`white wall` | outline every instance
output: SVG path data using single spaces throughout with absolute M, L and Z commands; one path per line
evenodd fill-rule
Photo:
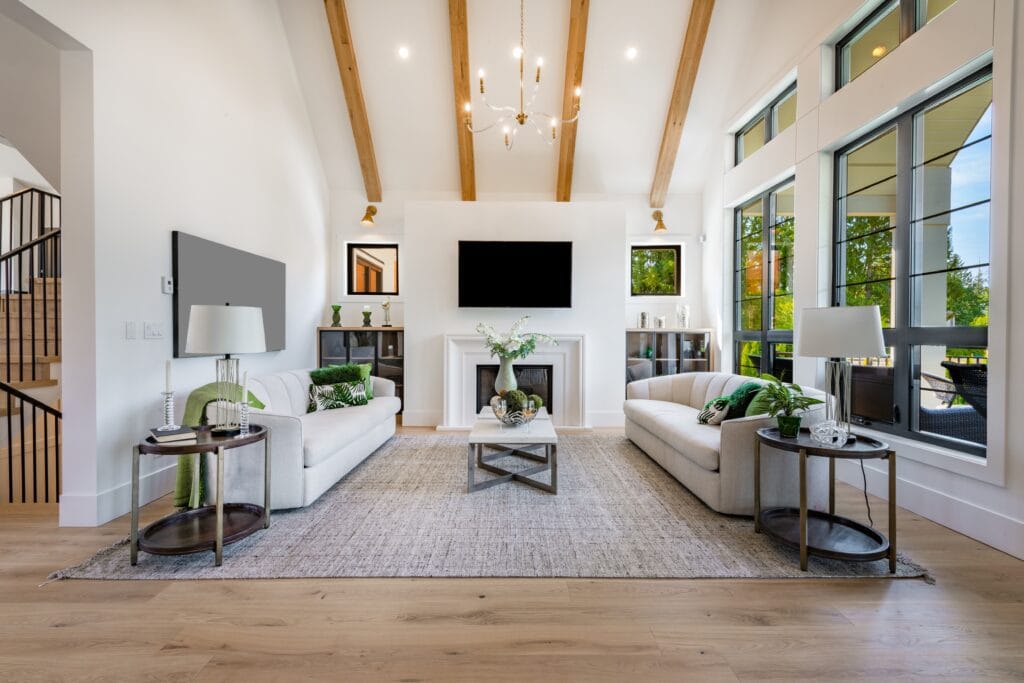
M 0 98 L 0 133 L 25 155 L 53 187 L 60 187 L 60 51 L 46 40 L 4 14 L 9 8 L 0 4 L 0 81 L 3 85 L 3 94 Z
M 1024 54 L 1012 46 L 1024 44 L 1024 11 L 1011 0 L 961 0 L 849 85 L 831 95 L 831 42 L 856 21 L 865 6 L 856 2 L 839 3 L 818 23 L 802 25 L 805 41 L 798 34 L 790 44 L 808 46 L 776 62 L 755 49 L 740 101 L 732 107 L 736 115 L 721 122 L 722 164 L 709 173 L 702 202 L 710 239 L 704 251 L 704 302 L 710 318 L 718 317 L 724 346 L 723 366 L 732 367 L 731 333 L 732 207 L 787 176 L 796 175 L 796 211 L 795 308 L 827 304 L 830 276 L 832 203 L 831 198 L 832 153 L 837 148 L 990 60 L 994 63 L 993 217 L 988 459 L 984 461 L 941 448 L 880 434 L 896 448 L 899 458 L 898 504 L 1013 554 L 1024 557 L 1024 449 L 1018 448 L 1008 432 L 1013 413 L 1006 409 L 1024 400 L 1024 359 L 1008 350 L 1024 346 L 1024 297 L 1018 295 L 1022 276 L 1007 267 L 1024 257 L 1024 240 L 1011 228 L 1024 221 L 1024 201 L 1011 190 L 1024 170 L 1024 140 L 1010 132 L 1024 125 Z M 795 70 L 798 77 L 798 123 L 735 168 L 731 168 L 729 133 Z M 797 382 L 822 385 L 820 363 L 799 358 L 794 370 Z M 885 473 L 869 465 L 868 481 L 872 493 L 885 497 Z M 860 472 L 851 467 L 840 467 L 840 477 L 859 486 Z M 721 294 L 714 287 L 720 279 L 727 284 Z
M 478 322 L 490 322 L 502 330 L 524 314 L 532 316 L 526 330 L 550 333 L 584 333 L 587 423 L 596 426 L 622 425 L 621 405 L 624 394 L 624 342 L 622 285 L 626 264 L 622 254 L 626 224 L 623 206 L 614 203 L 496 202 L 416 202 L 405 205 L 405 251 L 416 256 L 405 264 L 406 384 L 404 422 L 410 425 L 435 425 L 441 422 L 443 387 L 443 338 L 445 334 L 474 334 Z M 573 305 L 571 309 L 458 309 L 458 240 L 565 240 L 573 242 Z M 543 274 L 504 269 L 496 263 L 494 281 L 480 285 L 497 287 L 543 281 Z
M 30 0 L 27 5 L 89 48 L 92 61 L 95 224 L 95 237 L 90 249 L 71 250 L 65 241 L 65 292 L 95 277 L 95 401 L 65 401 L 65 471 L 95 457 L 94 481 L 84 472 L 65 477 L 61 524 L 98 524 L 128 511 L 129 445 L 158 420 L 163 361 L 171 356 L 171 297 L 160 293 L 160 276 L 170 272 L 170 231 L 176 228 L 287 263 L 288 338 L 286 351 L 243 358 L 243 368 L 255 372 L 311 366 L 315 358 L 315 326 L 320 322 L 327 295 L 327 187 L 276 3 L 253 3 L 239 0 L 135 3 L 101 0 L 88 3 Z M 213 378 L 213 359 L 174 360 L 175 384 L 181 394 Z M 173 479 L 173 461 L 146 461 L 144 488 L 152 496 L 165 492 Z M 160 323 L 165 331 L 162 340 L 124 340 L 124 321 Z M 71 201 L 91 179 L 85 174 L 73 188 L 65 177 L 65 233 L 77 230 L 71 214 L 88 200 Z M 90 429 L 75 413 L 94 411 L 95 453 L 76 451 L 76 432 Z M 87 119 L 88 113 L 67 111 L 63 122 Z

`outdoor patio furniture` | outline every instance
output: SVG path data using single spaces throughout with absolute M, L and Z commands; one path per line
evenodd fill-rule
M 958 394 L 984 418 L 987 418 L 987 364 L 979 364 L 957 363 L 945 361 L 940 364 L 948 371 L 951 379 L 954 384 Z

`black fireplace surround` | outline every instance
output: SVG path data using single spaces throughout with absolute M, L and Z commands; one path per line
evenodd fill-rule
M 553 390 L 552 374 L 553 370 L 553 365 L 545 365 L 515 364 L 513 370 L 519 390 L 529 395 L 535 394 L 541 397 L 549 415 L 553 414 L 552 396 Z M 476 365 L 476 394 L 477 414 L 484 406 L 489 406 L 491 398 L 495 395 L 494 384 L 498 373 L 499 365 Z

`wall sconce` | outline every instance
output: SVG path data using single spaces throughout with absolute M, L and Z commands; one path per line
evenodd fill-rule
M 374 227 L 374 221 L 373 217 L 377 214 L 377 209 L 374 205 L 369 205 L 366 209 L 365 213 L 360 222 L 363 225 L 369 227 Z
M 656 222 L 654 229 L 655 233 L 663 232 L 667 232 L 667 228 L 663 220 L 663 212 L 660 210 L 656 210 L 652 213 L 652 217 Z

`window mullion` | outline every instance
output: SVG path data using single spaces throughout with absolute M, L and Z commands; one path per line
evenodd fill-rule
M 911 417 L 915 408 L 913 404 L 913 355 L 908 332 L 911 324 L 912 306 L 912 294 L 909 276 L 912 264 L 912 234 L 911 223 L 913 203 L 914 116 L 909 113 L 897 118 L 897 152 L 896 227 L 894 233 L 894 246 L 895 252 L 893 260 L 895 297 L 892 321 L 894 332 L 894 401 L 898 409 L 900 431 L 910 432 L 913 428 Z
M 769 191 L 763 196 L 762 203 L 762 289 L 761 304 L 762 308 L 761 327 L 761 340 L 762 344 L 761 363 L 761 373 L 770 372 L 771 365 L 770 350 L 768 346 L 767 332 L 770 327 L 771 303 L 772 290 L 770 252 L 772 223 L 771 192 Z

